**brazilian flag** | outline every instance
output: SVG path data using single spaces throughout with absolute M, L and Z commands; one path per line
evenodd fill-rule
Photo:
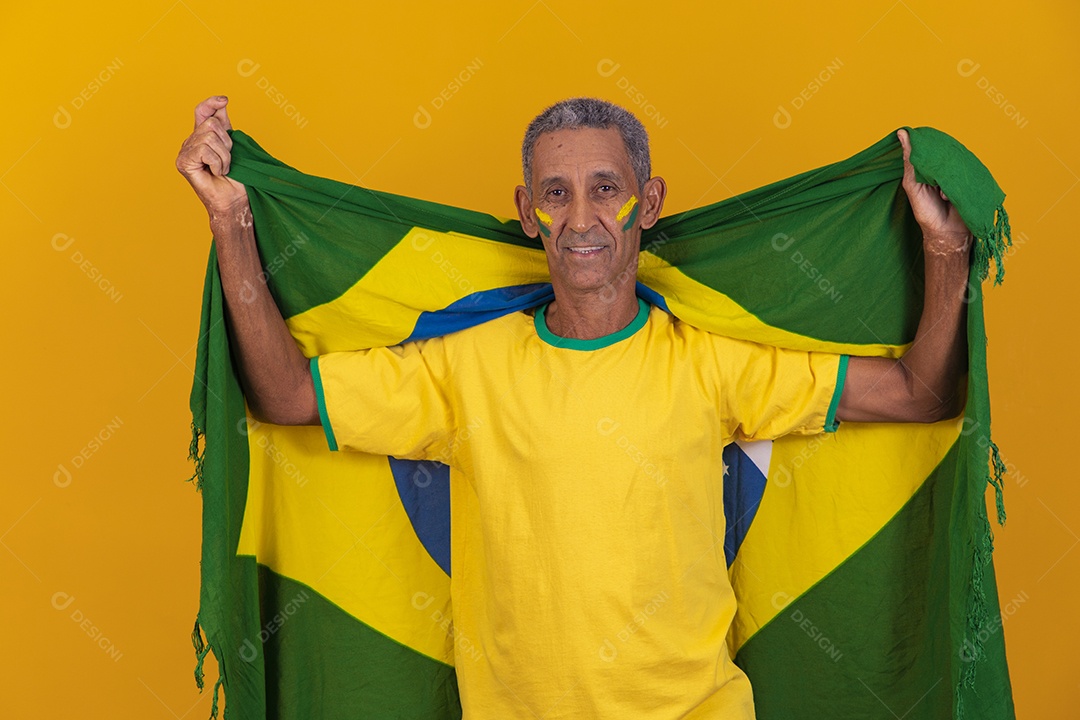
M 991 439 L 981 288 L 993 261 L 999 283 L 1009 232 L 1003 194 L 984 166 L 956 140 L 929 127 L 910 131 L 916 174 L 947 193 L 977 238 L 967 295 L 969 377 L 964 417 L 929 425 L 844 423 L 836 434 L 731 445 L 725 451 L 726 554 L 739 608 L 729 638 L 731 654 L 752 680 L 758 717 L 765 719 L 1014 718 L 992 560 L 992 535 L 984 498 L 988 483 L 996 488 L 1000 523 L 1003 464 Z M 205 656 L 212 651 L 219 665 L 213 714 L 222 688 L 229 719 L 456 718 L 461 717 L 454 654 L 468 651 L 454 635 L 450 580 L 449 468 L 441 464 L 329 451 L 321 428 L 263 425 L 248 415 L 230 349 L 214 250 L 206 275 L 197 363 L 191 398 L 196 477 L 204 498 L 201 599 L 193 639 L 201 688 Z M 892 133 L 853 157 L 708 206 L 664 218 L 643 235 L 637 294 L 689 323 L 719 334 L 796 349 L 897 358 L 911 344 L 920 315 L 923 289 L 921 234 L 902 190 L 902 149 Z M 552 298 L 544 252 L 516 221 L 304 175 L 272 157 L 243 132 L 233 131 L 231 178 L 246 184 L 266 279 L 296 341 L 306 355 L 390 345 L 446 334 Z

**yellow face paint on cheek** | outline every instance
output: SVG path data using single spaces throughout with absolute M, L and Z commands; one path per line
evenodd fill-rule
M 621 207 L 616 216 L 616 221 L 621 221 L 625 217 L 629 216 L 622 229 L 627 230 L 631 227 L 636 219 L 637 213 L 637 198 L 633 194 L 626 203 Z
M 550 231 L 549 226 L 553 225 L 553 220 L 550 215 L 538 208 L 534 208 L 534 211 L 541 224 L 539 228 L 542 234 L 546 237 L 550 236 Z

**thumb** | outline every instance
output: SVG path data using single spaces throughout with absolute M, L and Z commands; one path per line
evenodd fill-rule
M 911 150 L 910 138 L 906 129 L 901 129 L 897 131 L 897 135 L 902 147 L 903 161 L 904 165 L 903 176 L 903 185 L 907 188 L 916 186 L 915 170 L 910 160 Z
M 195 127 L 198 127 L 210 117 L 217 115 L 221 118 L 226 125 L 226 129 L 231 129 L 231 125 L 228 125 L 228 120 L 225 108 L 228 102 L 228 97 L 221 95 L 208 98 L 199 104 L 195 109 Z

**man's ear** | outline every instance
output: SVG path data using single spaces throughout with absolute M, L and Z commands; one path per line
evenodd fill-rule
M 518 213 L 522 228 L 526 235 L 531 238 L 536 238 L 539 234 L 538 219 L 534 213 L 531 198 L 527 190 L 524 186 L 519 185 L 515 189 L 514 196 L 514 200 Z
M 666 182 L 660 177 L 654 176 L 645 183 L 643 190 L 642 208 L 640 218 L 640 227 L 644 230 L 652 227 L 659 219 L 666 193 Z

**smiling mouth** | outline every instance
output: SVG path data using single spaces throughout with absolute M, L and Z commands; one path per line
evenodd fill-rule
M 584 255 L 589 255 L 594 254 L 604 249 L 604 246 L 584 246 L 580 247 L 572 247 L 564 248 L 568 251 L 575 254 Z

